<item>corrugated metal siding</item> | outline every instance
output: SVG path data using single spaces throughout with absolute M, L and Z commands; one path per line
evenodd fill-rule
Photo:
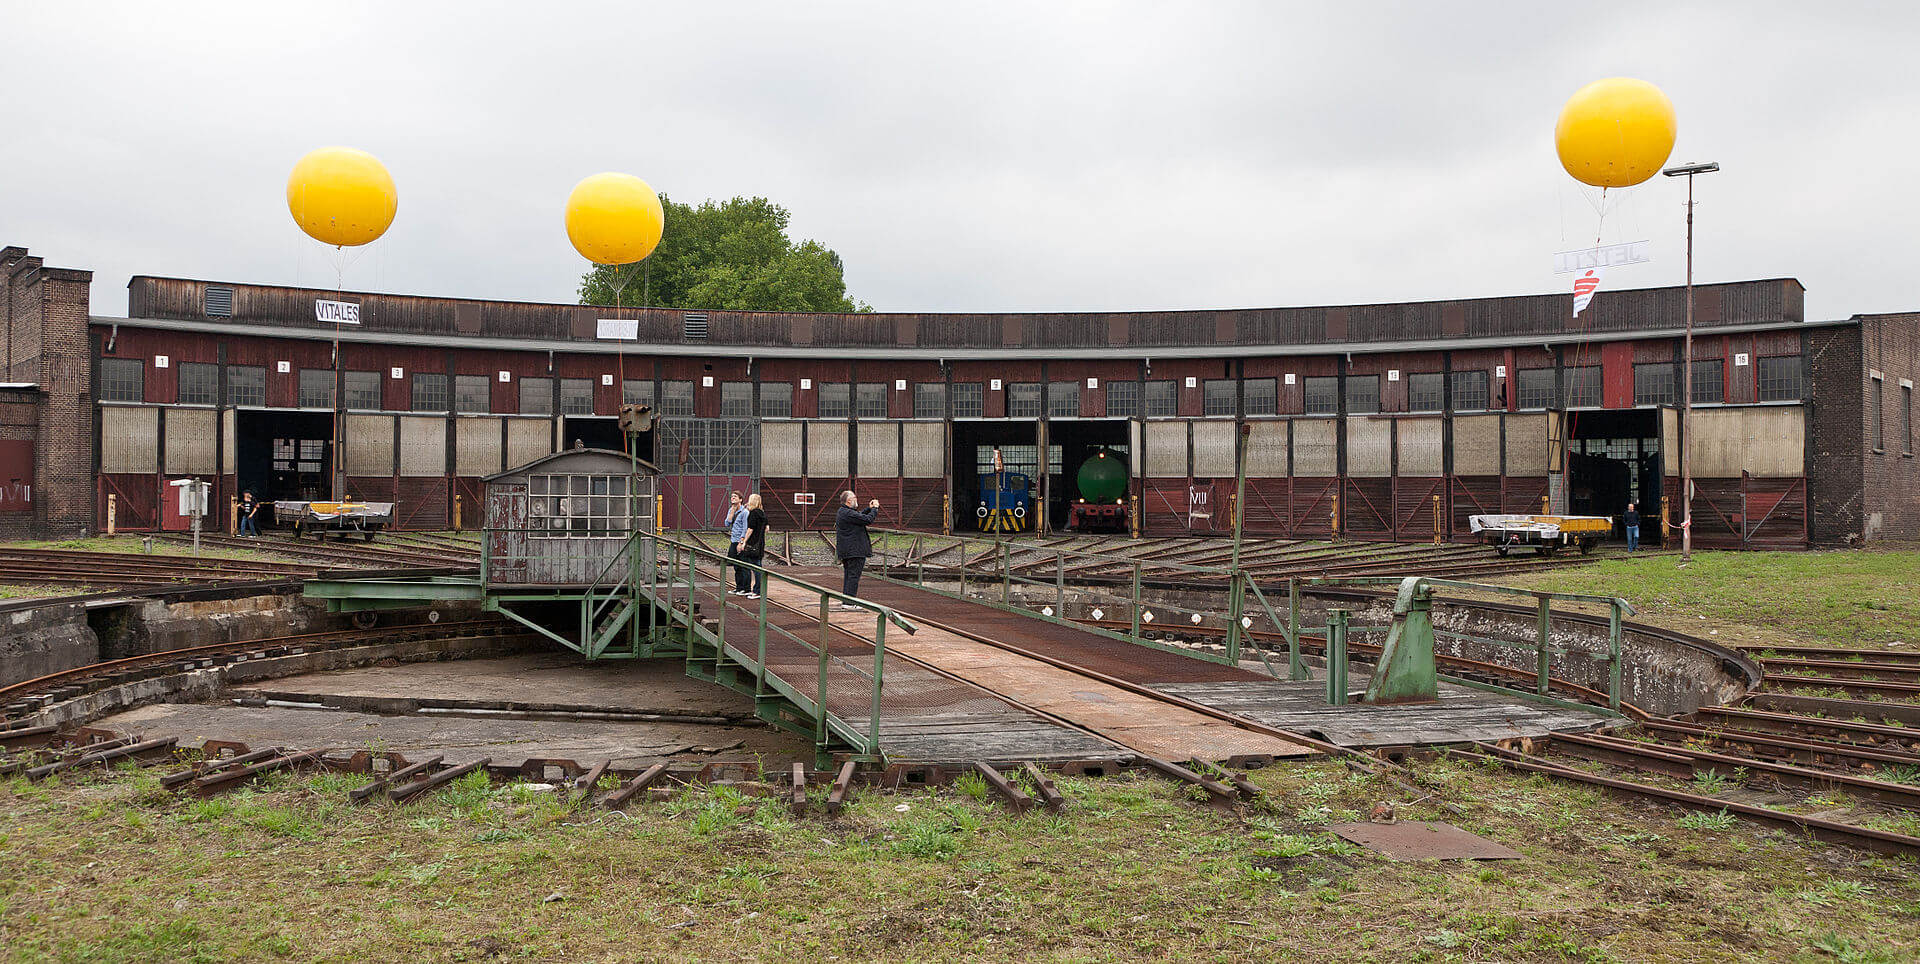
M 888 422 L 863 422 L 857 424 L 858 475 L 863 478 L 881 478 L 896 479 L 900 477 L 900 427 L 898 423 Z
M 502 457 L 502 433 L 501 418 L 464 416 L 455 419 L 455 470 L 458 475 L 483 477 L 501 471 L 505 468 Z
M 945 466 L 945 446 L 946 428 L 944 424 L 935 422 L 910 422 L 903 425 L 903 455 L 902 474 L 909 479 L 941 479 L 944 486 Z
M 349 476 L 392 476 L 394 469 L 394 417 L 386 415 L 349 415 L 343 417 L 344 469 Z
M 155 408 L 132 408 L 109 407 L 101 409 L 100 445 L 101 449 L 101 472 L 108 474 L 131 473 L 153 473 L 158 471 L 159 433 L 159 410 Z
M 439 417 L 400 417 L 400 458 L 399 473 L 404 476 L 444 478 L 446 474 L 446 420 Z M 444 485 L 440 485 L 441 501 L 445 501 Z
M 803 425 L 799 422 L 766 421 L 761 424 L 761 470 L 764 476 L 799 478 L 804 471 L 802 443 Z
M 169 409 L 165 419 L 165 472 L 170 475 L 189 475 L 210 476 L 216 472 L 216 441 L 217 419 L 214 410 L 194 409 Z

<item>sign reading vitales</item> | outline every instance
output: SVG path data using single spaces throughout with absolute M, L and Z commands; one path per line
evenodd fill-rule
M 1650 261 L 1650 241 L 1641 241 L 1603 245 L 1555 254 L 1555 274 L 1573 273 Z
M 360 325 L 359 303 L 324 300 L 315 300 L 315 313 L 317 321 L 343 324 Z

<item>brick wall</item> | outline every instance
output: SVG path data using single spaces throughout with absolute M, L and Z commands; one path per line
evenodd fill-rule
M 41 537 L 84 535 L 93 525 L 93 424 L 91 351 L 87 335 L 91 271 L 47 267 L 21 247 L 0 248 L 0 276 L 4 276 L 5 348 L 5 382 L 38 385 L 34 506 L 29 534 Z
M 1806 396 L 1809 412 L 1808 442 L 1809 540 L 1816 545 L 1840 545 L 1859 539 L 1865 514 L 1861 451 L 1863 416 L 1862 399 L 1861 328 L 1855 325 L 1807 330 L 1805 334 Z
M 41 394 L 36 388 L 0 388 L 0 443 L 29 443 L 37 445 L 40 425 Z M 24 539 L 36 535 L 35 513 L 30 511 L 15 511 L 16 501 L 0 499 L 0 539 Z M 16 464 L 12 456 L 17 450 L 14 446 L 0 445 L 0 485 L 10 485 L 16 476 L 32 481 L 34 470 L 32 464 Z M 35 485 L 34 497 L 40 496 Z
M 1920 312 L 1861 316 L 1863 441 L 1864 534 L 1870 540 L 1920 540 L 1920 464 L 1910 419 L 1920 418 L 1920 412 L 1912 412 L 1909 399 L 1916 382 L 1920 382 Z M 1881 443 L 1877 451 L 1872 444 L 1872 397 L 1877 385 L 1881 400 Z M 1876 370 L 1882 376 L 1877 380 L 1871 377 Z

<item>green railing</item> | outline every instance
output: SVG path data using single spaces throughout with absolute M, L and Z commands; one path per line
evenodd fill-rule
M 704 679 L 726 676 L 736 667 L 752 677 L 755 701 L 764 701 L 777 694 L 815 720 L 815 740 L 822 747 L 835 735 L 869 757 L 879 755 L 887 629 L 890 625 L 912 635 L 917 628 L 890 607 L 817 586 L 757 564 L 737 560 L 699 544 L 662 536 L 654 538 L 657 565 L 640 574 L 634 588 L 643 592 L 664 610 L 668 624 L 709 640 L 714 650 L 714 666 L 689 670 Z M 873 614 L 873 651 L 870 669 L 833 653 L 831 609 L 837 603 Z M 754 629 L 754 645 L 745 648 L 727 641 L 729 567 L 748 568 L 762 588 L 759 599 L 741 601 L 753 614 L 733 614 L 732 619 L 749 618 Z M 815 676 L 812 687 L 786 678 L 768 663 L 769 640 L 795 643 L 810 653 Z M 864 728 L 832 710 L 830 692 L 855 687 L 866 689 L 869 715 Z M 774 606 L 814 617 L 808 635 L 774 623 L 768 617 Z M 776 584 L 797 589 L 807 602 L 797 606 L 771 602 L 769 590 Z M 718 598 L 709 629 L 701 619 L 701 602 Z
M 1342 628 L 1331 632 L 1325 624 L 1303 627 L 1302 591 L 1314 588 L 1365 588 L 1402 585 L 1408 577 L 1259 577 L 1248 570 L 1143 556 L 1153 545 L 1140 542 L 1135 552 L 1106 552 L 967 535 L 942 536 L 875 528 L 877 574 L 915 581 L 925 588 L 1054 621 L 1086 626 L 1087 620 L 1067 617 L 1070 595 L 1092 619 L 1091 629 L 1128 642 L 1237 666 L 1250 649 L 1270 675 L 1278 676 L 1271 651 L 1261 640 L 1277 632 L 1285 645 L 1286 678 L 1298 681 L 1312 678 L 1303 653 L 1302 638 L 1339 636 L 1338 683 L 1344 701 L 1345 642 L 1385 635 L 1391 624 L 1365 625 L 1350 623 L 1351 613 L 1339 610 Z M 1538 612 L 1531 640 L 1521 640 L 1435 629 L 1436 639 L 1531 651 L 1531 692 L 1442 673 L 1450 682 L 1515 693 L 1551 703 L 1566 703 L 1549 696 L 1551 657 L 1587 657 L 1607 664 L 1606 706 L 1617 712 L 1621 701 L 1623 618 L 1636 610 L 1618 597 L 1534 591 L 1505 586 L 1421 577 L 1428 586 L 1531 599 Z M 1607 646 L 1604 652 L 1553 645 L 1552 614 L 1554 602 L 1603 605 L 1609 613 Z M 1188 626 L 1219 632 L 1225 639 L 1224 653 L 1218 656 L 1143 638 L 1143 632 L 1162 629 L 1171 635 Z M 1086 596 L 1116 596 L 1126 618 L 1108 618 L 1105 602 L 1085 602 Z M 1187 603 L 1148 598 L 1146 593 L 1160 587 L 1189 596 Z M 957 591 L 927 585 L 928 576 L 958 581 Z M 1525 672 L 1517 660 L 1508 670 Z M 1263 620 L 1272 633 L 1257 630 Z M 1031 595 L 1041 596 L 1037 612 Z

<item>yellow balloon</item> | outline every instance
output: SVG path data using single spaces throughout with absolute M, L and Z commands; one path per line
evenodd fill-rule
M 1578 90 L 1562 109 L 1555 130 L 1556 149 L 1563 167 L 1576 179 L 1591 186 L 1617 188 L 1640 184 L 1657 173 L 1671 154 L 1677 131 L 1674 105 L 1658 87 L 1640 79 L 1617 77 L 1597 81 Z
M 568 237 L 578 252 L 594 263 L 612 265 L 633 263 L 645 259 L 661 241 L 664 225 L 664 214 L 658 195 L 645 181 L 631 175 L 616 173 L 600 173 L 583 179 L 573 189 L 566 202 L 565 223 Z
M 338 246 L 365 245 L 383 235 L 393 221 L 397 208 L 397 193 L 393 179 L 381 162 L 366 152 L 346 147 L 325 147 L 306 154 L 294 166 L 287 184 L 287 203 L 294 220 L 305 233 L 322 242 Z

